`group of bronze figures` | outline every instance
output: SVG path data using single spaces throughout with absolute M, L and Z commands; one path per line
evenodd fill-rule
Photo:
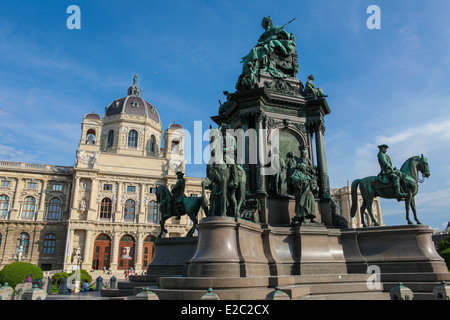
M 183 172 L 177 172 L 177 181 L 171 190 L 164 186 L 159 186 L 156 193 L 161 215 L 161 227 L 160 238 L 167 231 L 164 227 L 165 221 L 173 216 L 178 219 L 186 213 L 194 224 L 187 236 L 193 235 L 198 223 L 198 213 L 201 207 L 207 216 L 227 216 L 252 220 L 252 215 L 256 211 L 255 200 L 250 197 L 246 198 L 247 178 L 245 170 L 236 162 L 236 142 L 234 136 L 227 134 L 227 130 L 232 128 L 223 123 L 218 129 L 211 129 L 210 141 L 211 159 L 206 168 L 206 177 L 202 182 L 202 197 L 188 197 L 184 194 L 185 181 Z M 388 145 L 379 145 L 378 160 L 381 170 L 377 176 L 354 180 L 351 187 L 352 205 L 350 213 L 351 217 L 355 217 L 358 207 L 358 186 L 363 200 L 360 209 L 362 223 L 366 227 L 365 211 L 367 211 L 374 226 L 379 225 L 372 213 L 372 204 L 375 197 L 394 199 L 405 201 L 406 219 L 410 225 L 409 210 L 413 211 L 416 222 L 420 223 L 417 217 L 414 197 L 418 193 L 419 171 L 425 177 L 429 177 L 430 173 L 427 159 L 423 156 L 409 158 L 399 170 L 393 167 L 390 157 L 386 153 Z M 274 83 L 284 83 L 283 79 L 296 76 L 299 70 L 297 52 L 294 35 L 285 31 L 284 27 L 292 21 L 281 27 L 274 26 L 270 17 L 265 17 L 262 21 L 263 33 L 256 44 L 242 60 L 243 70 L 236 84 L 237 91 L 250 90 L 258 88 L 261 74 L 271 77 Z M 317 169 L 311 161 L 304 146 L 299 146 L 300 157 L 295 156 L 297 150 L 289 152 L 285 155 L 280 155 L 278 149 L 272 150 L 271 159 L 276 172 L 267 179 L 270 196 L 290 198 L 295 197 L 295 214 L 291 222 L 295 226 L 302 225 L 307 222 L 316 223 L 316 204 L 318 200 L 319 183 Z M 313 82 L 316 78 L 310 74 L 305 86 L 301 83 L 300 93 L 308 99 L 320 99 L 326 97 L 321 88 L 316 88 Z M 223 114 L 237 104 L 230 100 L 230 92 L 224 91 L 228 100 L 219 107 L 219 114 Z M 331 211 L 338 205 L 331 197 L 330 202 Z M 209 198 L 206 197 L 206 190 L 209 190 Z M 346 226 L 346 222 L 340 226 Z

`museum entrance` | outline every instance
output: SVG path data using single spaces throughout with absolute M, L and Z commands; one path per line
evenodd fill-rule
M 100 234 L 96 239 L 94 243 L 94 250 L 92 268 L 95 270 L 101 270 L 104 268 L 109 269 L 110 265 L 110 258 L 111 240 L 109 236 L 105 234 Z
M 148 264 L 152 261 L 154 252 L 154 242 L 156 241 L 156 237 L 151 235 L 150 235 L 146 237 L 144 241 L 143 252 L 143 268 L 147 268 Z
M 121 238 L 119 246 L 119 253 L 118 270 L 125 270 L 130 268 L 134 268 L 135 243 L 135 242 L 134 238 L 130 235 L 126 235 Z

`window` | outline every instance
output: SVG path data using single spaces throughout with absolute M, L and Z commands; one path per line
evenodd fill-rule
M 35 209 L 35 203 L 36 201 L 34 197 L 29 196 L 29 197 L 26 198 L 23 205 L 22 218 L 31 219 L 34 217 Z
M 156 194 L 156 188 L 152 187 L 151 186 L 149 190 L 150 192 L 151 193 Z
M 189 196 L 194 197 L 198 197 L 198 195 L 196 194 L 192 194 Z
M 86 134 L 86 139 L 85 143 L 88 144 L 95 144 L 96 137 L 96 133 L 94 129 L 89 129 Z
M 0 245 L 1 247 L 2 238 L 2 234 L 0 232 Z
M 156 139 L 154 135 L 152 135 L 150 139 L 150 146 L 149 148 L 151 152 L 155 152 L 156 150 Z
M 104 184 L 103 186 L 103 190 L 106 191 L 112 191 L 112 184 Z
M 47 220 L 59 220 L 61 212 L 61 200 L 58 198 L 52 198 L 49 203 L 47 214 Z
M 62 184 L 53 184 L 53 186 L 52 190 L 55 191 L 62 191 Z
M 131 200 L 133 199 L 129 199 L 125 202 L 124 211 L 124 220 L 127 221 L 134 221 L 135 215 L 135 201 Z
M 9 201 L 9 197 L 6 195 L 1 195 L 0 198 L 0 217 L 6 217 L 8 214 Z
M 147 222 L 149 222 L 158 223 L 159 209 L 159 204 L 152 200 L 153 201 L 149 201 L 147 208 Z
M 132 193 L 136 192 L 136 186 L 127 186 L 127 192 L 132 192 Z
M 56 236 L 53 234 L 50 233 L 45 236 L 44 241 L 43 250 L 43 254 L 47 255 L 51 255 L 55 254 L 56 240 Z
M 133 130 L 131 130 L 128 135 L 128 147 L 137 148 L 138 139 L 138 135 L 137 131 Z
M 8 188 L 11 186 L 11 181 L 7 180 L 2 180 L 1 183 L 1 187 Z
M 107 148 L 113 147 L 114 143 L 114 132 L 112 129 L 110 132 L 109 130 L 107 141 Z
M 34 191 L 37 187 L 37 183 L 35 182 L 28 182 L 27 187 L 29 189 L 33 189 Z
M 22 236 L 23 238 L 23 245 L 22 243 L 23 249 L 23 254 L 27 254 L 28 252 L 30 240 L 30 237 L 28 233 L 24 232 L 20 234 L 18 239 L 17 242 L 16 249 L 16 253 L 20 252 L 19 251 L 21 239 Z
M 112 214 L 112 200 L 108 198 L 103 198 L 101 202 L 100 213 L 100 219 L 110 219 Z

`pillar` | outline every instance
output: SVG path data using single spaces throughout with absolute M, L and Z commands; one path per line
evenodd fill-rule
M 139 205 L 139 209 L 137 213 L 137 220 L 136 218 L 137 223 L 144 223 L 145 221 L 145 200 L 144 200 L 146 184 L 142 183 L 140 185 L 140 194 Z
M 91 251 L 92 245 L 92 231 L 90 230 L 86 230 L 83 257 L 82 265 L 84 270 L 90 270 L 92 266 L 92 255 Z
M 262 194 L 266 194 L 265 183 L 265 177 L 262 173 L 262 169 L 264 166 L 262 161 L 265 155 L 265 144 L 266 142 L 264 138 L 265 136 L 263 133 L 263 120 L 265 116 L 261 111 L 256 117 L 255 122 L 255 126 L 257 137 L 257 155 L 256 178 L 256 193 Z
M 143 245 L 144 235 L 146 235 L 142 232 L 138 232 L 135 249 L 136 250 L 135 261 L 135 270 L 142 270 Z
M 117 194 L 115 210 L 114 218 L 114 222 L 118 222 L 122 221 L 122 199 L 121 201 L 122 195 L 122 191 L 123 183 L 119 181 L 117 189 Z
M 46 195 L 45 191 L 47 186 L 48 181 L 46 180 L 42 180 L 42 184 L 41 193 L 40 197 L 39 208 L 37 212 L 36 221 L 42 221 L 46 218 L 45 215 L 45 205 Z
M 120 241 L 121 235 L 117 233 L 114 233 L 112 237 L 112 246 L 111 251 L 110 266 L 112 271 L 116 271 L 118 266 L 119 248 Z
M 16 186 L 14 196 L 13 205 L 11 210 L 10 211 L 10 220 L 17 220 L 19 216 L 19 195 L 23 188 L 23 180 L 20 178 L 18 178 L 16 182 Z
M 98 215 L 97 211 L 98 211 L 97 195 L 98 191 L 98 183 L 96 178 L 95 177 L 91 179 L 91 186 L 89 203 L 89 207 L 88 211 L 87 220 L 96 220 L 96 219 Z

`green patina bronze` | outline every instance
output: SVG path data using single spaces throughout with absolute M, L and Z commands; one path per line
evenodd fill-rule
M 295 20 L 295 18 L 290 21 L 282 27 L 274 26 L 271 17 L 269 16 L 263 18 L 261 26 L 266 30 L 260 37 L 256 46 L 252 48 L 248 54 L 242 58 L 243 67 L 243 71 L 236 85 L 236 89 L 241 90 L 247 90 L 257 88 L 258 78 L 261 72 L 270 74 L 273 78 L 283 78 L 295 76 L 298 72 L 298 64 L 297 51 L 295 41 L 295 36 L 284 30 L 285 26 Z
M 202 193 L 205 194 L 205 189 L 211 190 L 209 202 L 210 208 L 205 211 L 208 216 L 226 216 L 230 215 L 236 218 L 240 215 L 241 208 L 245 201 L 246 179 L 246 174 L 242 167 L 236 163 L 236 142 L 234 137 L 226 132 L 230 127 L 226 124 L 220 125 L 220 132 L 216 129 L 211 128 L 210 140 L 211 154 L 212 158 L 215 159 L 212 163 L 207 164 L 207 176 L 202 182 Z M 213 143 L 216 137 L 222 137 L 222 143 L 217 144 Z M 221 147 L 223 150 L 217 150 L 217 147 Z M 222 159 L 216 159 L 216 156 L 220 158 L 222 154 Z M 218 151 L 222 151 L 219 155 Z
M 294 172 L 291 178 L 294 189 L 295 201 L 295 216 L 292 221 L 292 225 L 300 225 L 306 220 L 304 219 L 309 219 L 311 223 L 315 223 L 316 214 L 315 203 L 315 195 L 318 191 L 318 187 L 316 179 L 308 172 L 307 165 L 304 163 L 300 163 L 298 166 L 298 170 Z
M 393 167 L 390 159 L 386 154 L 387 145 L 379 146 L 380 152 L 378 156 L 381 171 L 378 176 L 373 176 L 355 180 L 352 184 L 351 188 L 352 198 L 351 215 L 353 218 L 356 214 L 358 201 L 357 198 L 357 188 L 359 186 L 363 200 L 360 210 L 361 218 L 364 227 L 367 227 L 364 217 L 366 209 L 374 225 L 379 226 L 372 212 L 372 205 L 374 197 L 380 197 L 388 199 L 396 199 L 399 201 L 405 200 L 406 218 L 408 224 L 414 224 L 409 218 L 409 210 L 411 209 L 414 215 L 414 218 L 417 224 L 421 224 L 417 217 L 415 202 L 415 196 L 418 192 L 419 172 L 427 179 L 430 175 L 430 171 L 427 159 L 422 155 L 409 158 L 402 166 L 400 171 Z
M 166 220 L 172 217 L 176 217 L 176 219 L 180 219 L 181 216 L 187 214 L 193 223 L 193 227 L 189 231 L 186 236 L 188 237 L 192 236 L 197 226 L 198 221 L 197 216 L 200 209 L 202 206 L 207 211 L 207 202 L 204 196 L 200 197 L 185 197 L 184 191 L 185 181 L 181 172 L 177 172 L 178 181 L 177 182 L 170 192 L 167 187 L 163 185 L 157 187 L 156 192 L 157 201 L 160 205 L 161 220 L 160 221 L 161 230 L 158 237 L 162 237 L 162 234 L 168 232 L 164 227 Z
M 320 88 L 315 88 L 315 86 L 313 82 L 315 80 L 315 76 L 316 75 L 312 74 L 309 76 L 305 86 L 305 95 L 308 96 L 312 96 L 315 98 L 319 98 L 328 97 L 328 96 L 324 94 L 323 90 Z

